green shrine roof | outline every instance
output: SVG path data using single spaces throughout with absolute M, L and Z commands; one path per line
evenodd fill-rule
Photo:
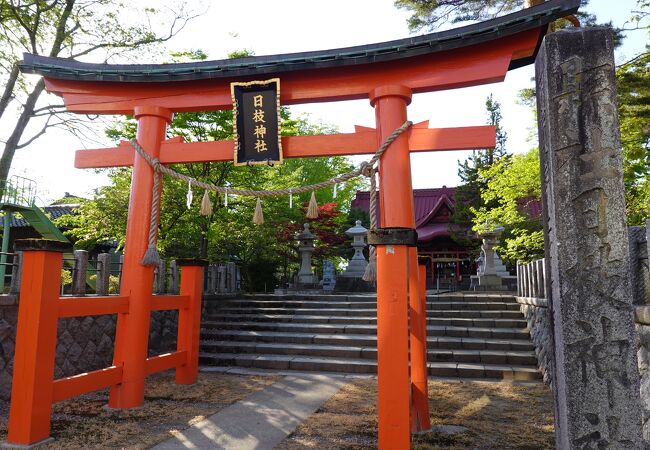
M 124 82 L 154 82 L 183 81 L 270 74 L 299 70 L 320 69 L 358 65 L 370 63 L 396 61 L 406 58 L 456 49 L 495 40 L 528 30 L 542 27 L 545 32 L 549 23 L 576 12 L 581 0 L 549 0 L 537 6 L 476 24 L 399 40 L 335 49 L 264 56 L 173 64 L 141 64 L 136 65 L 84 63 L 70 59 L 47 57 L 25 53 L 20 66 L 21 72 L 39 74 L 49 78 L 91 81 Z M 530 64 L 534 57 L 513 60 L 510 69 Z M 540 38 L 546 33 L 541 33 Z

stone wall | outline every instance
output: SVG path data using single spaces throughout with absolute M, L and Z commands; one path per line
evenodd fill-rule
M 530 298 L 526 298 L 518 297 L 517 300 L 520 304 L 520 309 L 526 320 L 528 328 L 530 332 L 538 362 L 538 366 L 543 375 L 544 382 L 552 386 L 554 357 L 553 356 L 553 345 L 550 313 L 548 308 L 546 299 Z
M 104 368 L 112 364 L 116 321 L 116 314 L 88 317 L 59 319 L 57 349 L 55 361 L 55 378 L 59 378 Z M 0 398 L 6 400 L 10 398 L 18 307 L 15 297 L 0 296 Z M 152 313 L 150 327 L 149 356 L 175 351 L 177 330 L 177 311 L 157 311 Z
M 15 325 L 17 322 L 17 304 L 16 297 L 11 294 L 6 296 L 0 296 L 0 399 L 9 399 L 11 388 L 11 379 L 13 368 L 13 359 L 15 344 Z
M 650 353 L 650 324 L 638 323 L 637 319 L 636 330 L 637 357 L 639 366 L 640 382 L 640 390 L 643 409 L 643 435 L 645 440 L 650 442 Z

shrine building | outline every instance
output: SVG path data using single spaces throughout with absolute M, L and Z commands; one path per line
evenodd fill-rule
M 434 287 L 438 285 L 463 289 L 469 289 L 470 275 L 475 275 L 477 267 L 476 263 L 478 243 L 478 237 L 475 245 L 470 247 L 465 244 L 457 242 L 452 236 L 452 231 L 450 219 L 454 209 L 454 201 L 455 188 L 444 186 L 440 188 L 413 189 L 415 218 L 418 237 L 417 246 L 418 254 L 429 258 L 427 265 L 427 287 Z M 355 198 L 351 204 L 351 209 L 369 211 L 369 191 L 358 191 Z M 461 232 L 470 231 L 458 229 Z

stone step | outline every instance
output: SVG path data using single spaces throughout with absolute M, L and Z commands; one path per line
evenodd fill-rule
M 376 336 L 371 334 L 343 334 L 280 332 L 271 331 L 233 330 L 213 329 L 215 330 L 203 330 L 202 335 L 202 340 L 229 340 L 243 342 L 257 341 L 256 342 L 300 344 L 343 345 L 366 347 L 376 347 Z M 528 340 L 516 339 L 500 339 L 442 336 L 427 336 L 427 349 L 455 349 L 478 350 L 527 351 L 533 351 L 535 346 Z
M 201 350 L 206 353 L 246 353 L 267 354 L 316 356 L 369 359 L 377 361 L 377 349 L 373 347 L 366 347 L 346 345 L 291 344 L 282 343 L 227 341 L 203 341 L 201 345 Z M 534 351 L 472 350 L 455 349 L 455 350 L 428 349 L 428 362 L 450 362 L 527 365 L 536 367 L 537 361 Z
M 376 309 L 376 301 L 339 301 L 317 300 L 308 301 L 304 300 L 275 299 L 236 299 L 224 300 L 223 304 L 220 308 L 245 308 L 258 309 L 262 308 L 305 309 Z M 441 297 L 435 296 L 427 297 L 427 306 L 436 305 L 449 303 L 454 304 L 473 303 L 484 304 L 499 304 L 518 305 L 514 297 L 497 297 L 455 296 L 457 297 L 447 296 Z M 492 307 L 484 308 L 490 310 L 495 309 Z M 505 307 L 502 309 L 509 309 Z
M 320 333 L 335 334 L 339 333 L 352 334 L 376 334 L 376 325 L 353 324 L 355 325 L 338 324 L 283 323 L 271 322 L 235 322 L 213 321 L 204 321 L 202 325 L 203 329 L 230 329 L 264 331 L 271 331 L 307 333 Z M 528 329 L 485 327 L 449 326 L 427 325 L 427 336 L 441 336 L 510 339 L 530 339 Z
M 315 301 L 336 302 L 376 302 L 376 296 L 374 293 L 362 294 L 321 294 L 282 294 L 278 295 L 274 294 L 241 294 L 238 298 L 246 300 L 279 300 L 298 301 L 311 302 Z
M 427 311 L 444 310 L 489 310 L 512 311 L 520 311 L 520 306 L 518 303 L 492 302 L 485 302 L 463 301 L 459 302 L 453 301 L 442 301 L 438 302 L 427 302 Z
M 318 302 L 337 303 L 353 302 L 364 303 L 376 303 L 376 294 L 358 294 L 354 295 L 336 294 L 288 294 L 284 295 L 266 294 L 242 294 L 236 299 L 227 301 L 272 301 L 291 302 L 314 303 Z M 474 292 L 454 292 L 456 293 L 436 294 L 427 294 L 427 301 L 478 301 L 485 302 L 489 301 L 506 302 L 516 302 L 514 294 L 504 293 Z
M 215 329 L 220 330 L 276 331 L 280 332 L 326 334 L 377 334 L 377 327 L 373 325 L 365 325 L 361 324 L 355 325 L 314 323 L 316 324 L 303 323 L 251 322 L 237 322 L 205 321 L 202 325 L 203 330 Z M 530 339 L 530 335 L 527 329 L 521 328 L 470 327 L 427 325 L 427 336 L 439 336 L 466 337 L 490 339 Z
M 267 302 L 257 306 L 242 306 L 230 303 L 224 304 L 215 311 L 219 313 L 238 314 L 300 314 L 309 315 L 340 316 L 354 316 L 361 317 L 376 316 L 376 305 L 366 308 L 346 307 L 342 308 L 336 307 L 319 307 L 311 306 L 306 308 L 301 306 L 289 307 L 285 306 L 271 305 Z M 427 314 L 434 317 L 438 311 L 479 311 L 484 314 L 488 311 L 496 311 L 492 314 L 498 315 L 501 312 L 520 313 L 520 306 L 516 303 L 512 304 L 508 303 L 490 302 L 485 303 L 473 302 L 441 302 L 437 303 L 427 303 Z M 481 314 L 479 313 L 468 313 L 471 314 Z
M 311 357 L 291 355 L 272 355 L 225 353 L 214 353 L 200 352 L 201 363 L 214 365 L 266 369 L 350 373 L 376 373 L 376 362 L 368 359 L 353 358 Z M 430 376 L 472 378 L 484 378 L 528 381 L 541 380 L 541 374 L 535 367 L 515 365 L 472 363 L 444 362 L 428 362 L 428 371 Z
M 345 308 L 302 308 L 268 307 L 260 308 L 248 307 L 244 308 L 225 306 L 215 311 L 212 315 L 219 314 L 248 314 L 255 315 L 259 314 L 274 315 L 295 315 L 326 316 L 324 317 L 337 316 L 366 317 L 376 317 L 376 308 L 369 309 Z
M 213 314 L 206 320 L 215 321 L 240 322 L 265 322 L 288 323 L 313 323 L 336 324 L 376 324 L 376 318 L 370 317 L 330 316 L 308 315 L 270 314 L 261 314 L 257 313 L 243 314 L 227 314 Z M 519 319 L 487 318 L 463 318 L 441 317 L 427 317 L 427 325 L 449 326 L 486 327 L 515 328 L 524 328 L 528 325 L 521 315 Z
M 491 302 L 507 303 L 516 303 L 516 299 L 514 295 L 500 294 L 493 294 L 485 293 L 481 294 L 467 293 L 460 293 L 456 294 L 447 294 L 432 296 L 427 296 L 427 301 L 430 302 Z
M 220 308 L 240 308 L 261 309 L 265 308 L 280 309 L 332 309 L 336 310 L 353 309 L 376 309 L 376 302 L 352 302 L 342 301 L 338 302 L 322 301 L 263 300 L 229 300 L 224 302 Z
M 303 311 L 290 310 L 282 308 L 271 309 L 267 308 L 263 309 L 247 308 L 231 308 L 223 307 L 206 317 L 207 320 L 214 320 L 214 318 L 223 314 L 256 314 L 277 315 L 286 314 L 286 315 L 299 313 L 311 316 L 330 316 L 367 317 L 376 318 L 376 309 L 348 310 L 335 310 L 334 314 L 331 309 L 306 309 Z M 486 318 L 519 319 L 523 317 L 522 313 L 518 310 L 476 310 L 472 309 L 440 310 L 427 310 L 427 317 L 479 318 Z

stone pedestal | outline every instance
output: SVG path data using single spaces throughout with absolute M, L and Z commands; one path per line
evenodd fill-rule
M 482 240 L 482 262 L 477 273 L 477 285 L 479 290 L 502 290 L 503 278 L 510 277 L 503 263 L 494 250 L 494 248 L 499 242 L 499 238 L 505 229 L 501 226 L 497 226 L 491 231 L 485 232 L 481 234 Z
M 536 61 L 537 96 L 547 272 L 550 283 L 547 288 L 552 300 L 550 305 L 555 346 L 555 373 L 554 380 L 556 449 L 618 448 L 647 448 L 642 436 L 642 419 L 636 356 L 622 168 L 622 160 L 617 109 L 617 95 L 611 30 L 604 28 L 563 30 L 546 36 Z
M 345 231 L 347 235 L 353 238 L 352 246 L 355 252 L 346 269 L 341 275 L 342 277 L 355 278 L 362 278 L 365 272 L 368 263 L 367 262 L 363 254 L 363 249 L 367 246 L 364 239 L 367 234 L 368 230 L 361 225 L 361 221 L 357 220 L 355 226 Z

